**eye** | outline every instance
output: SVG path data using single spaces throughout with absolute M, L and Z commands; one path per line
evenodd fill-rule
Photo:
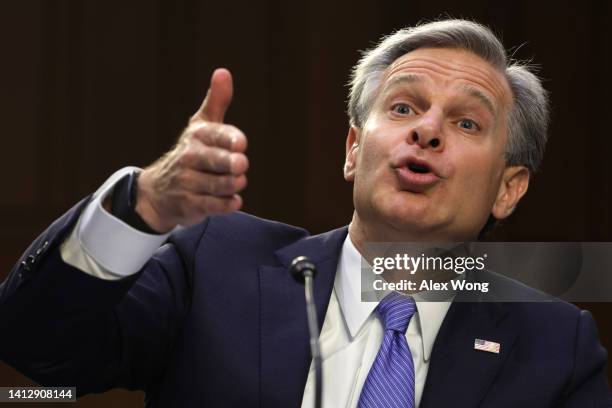
M 392 106 L 393 113 L 394 112 L 401 115 L 406 115 L 411 114 L 412 110 L 409 105 L 408 105 L 404 103 L 397 103 Z
M 479 127 L 473 120 L 467 119 L 463 119 L 459 121 L 459 127 L 466 130 L 477 130 L 480 128 Z

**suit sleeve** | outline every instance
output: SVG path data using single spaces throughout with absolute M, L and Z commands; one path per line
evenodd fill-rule
M 122 278 L 138 272 L 146 263 L 167 238 L 171 234 L 150 234 L 137 230 L 111 214 L 104 209 L 102 204 L 105 198 L 114 190 L 118 180 L 129 173 L 140 170 L 134 167 L 126 167 L 115 172 L 94 194 L 91 200 L 79 218 L 77 225 L 60 247 L 60 252 L 64 261 L 88 274 L 102 279 L 113 280 Z
M 575 345 L 576 349 L 573 374 L 568 389 L 565 401 L 559 405 L 564 408 L 612 408 L 612 395 L 607 381 L 606 370 L 607 353 L 600 343 L 597 328 L 594 320 L 588 311 L 581 311 L 577 327 Z
M 169 243 L 160 248 L 138 273 L 118 280 L 103 280 L 87 274 L 63 261 L 59 249 L 66 236 L 73 230 L 81 214 L 90 201 L 91 197 L 82 201 L 55 222 L 33 242 L 0 286 L 0 359 L 40 384 L 50 386 L 77 386 L 77 396 L 93 392 L 102 392 L 111 388 L 145 389 L 160 378 L 178 331 L 190 304 L 190 279 L 175 246 Z

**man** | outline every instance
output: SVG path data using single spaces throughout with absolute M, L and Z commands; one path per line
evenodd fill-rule
M 28 249 L 0 289 L 1 358 L 43 385 L 76 385 L 79 395 L 120 387 L 146 390 L 147 406 L 252 406 L 275 407 L 310 406 L 314 393 L 302 288 L 286 271 L 296 255 L 308 255 L 318 267 L 315 292 L 324 360 L 324 405 L 330 407 L 416 406 L 427 407 L 602 407 L 611 403 L 605 376 L 606 353 L 599 343 L 591 314 L 565 303 L 425 302 L 402 296 L 385 298 L 380 304 L 360 302 L 359 261 L 369 241 L 469 241 L 477 238 L 485 226 L 509 216 L 527 190 L 529 179 L 543 157 L 548 118 L 547 97 L 539 81 L 526 67 L 510 63 L 501 44 L 487 28 L 464 20 L 445 20 L 398 31 L 367 52 L 353 71 L 349 106 L 350 126 L 346 142 L 345 180 L 354 183 L 354 216 L 349 226 L 311 238 L 304 230 L 236 212 L 242 203 L 239 193 L 246 185 L 246 136 L 238 129 L 222 122 L 233 93 L 230 72 L 215 70 L 206 98 L 171 151 L 145 170 L 124 169 L 49 227 Z M 474 349 L 475 339 L 500 346 L 494 353 Z

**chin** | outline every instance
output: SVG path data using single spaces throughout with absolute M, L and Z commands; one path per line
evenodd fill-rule
M 437 209 L 441 206 L 434 204 L 431 198 L 423 194 L 402 191 L 391 196 L 381 197 L 378 204 L 386 213 L 399 215 L 403 218 L 408 217 L 412 218 L 417 217 L 421 218 L 429 216 Z
M 386 224 L 397 230 L 399 235 L 403 232 L 410 234 L 418 234 L 429 235 L 443 222 L 439 221 L 440 216 L 436 211 L 440 209 L 432 206 L 429 198 L 411 193 L 406 193 L 417 197 L 404 198 L 392 200 L 387 199 L 379 203 L 379 214 Z

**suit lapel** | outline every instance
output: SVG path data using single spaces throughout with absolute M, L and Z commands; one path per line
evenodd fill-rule
M 340 252 L 347 231 L 345 227 L 320 235 L 306 238 L 277 251 L 278 265 L 264 265 L 259 268 L 261 365 L 260 396 L 261 406 L 300 406 L 311 360 L 308 335 L 303 285 L 295 281 L 287 269 L 294 257 L 306 255 L 317 265 L 318 271 L 314 287 L 315 301 L 320 329 L 324 320 L 331 293 Z M 435 341 L 426 382 L 421 401 L 421 408 L 451 406 L 460 401 L 462 406 L 478 406 L 488 390 L 512 349 L 517 334 L 509 323 L 508 311 L 502 303 L 492 301 L 491 296 L 471 299 L 459 295 L 449 309 Z M 475 338 L 501 343 L 500 354 L 474 350 Z
M 516 332 L 510 323 L 511 318 L 505 305 L 494 301 L 491 295 L 482 295 L 470 298 L 470 295 L 459 295 L 448 311 L 435 341 L 426 382 L 421 401 L 421 408 L 448 406 L 454 406 L 460 400 L 461 406 L 478 407 L 511 351 L 516 337 Z M 474 349 L 475 338 L 500 343 L 499 354 Z
M 302 255 L 308 256 L 317 266 L 318 272 L 314 282 L 314 294 L 319 324 L 321 328 L 331 294 L 340 251 L 348 229 L 344 227 L 321 235 L 306 238 L 279 250 L 276 254 L 279 264 L 259 267 L 261 366 L 261 406 L 300 406 L 311 360 L 309 344 L 304 293 L 304 286 L 293 279 L 287 268 L 295 257 Z

